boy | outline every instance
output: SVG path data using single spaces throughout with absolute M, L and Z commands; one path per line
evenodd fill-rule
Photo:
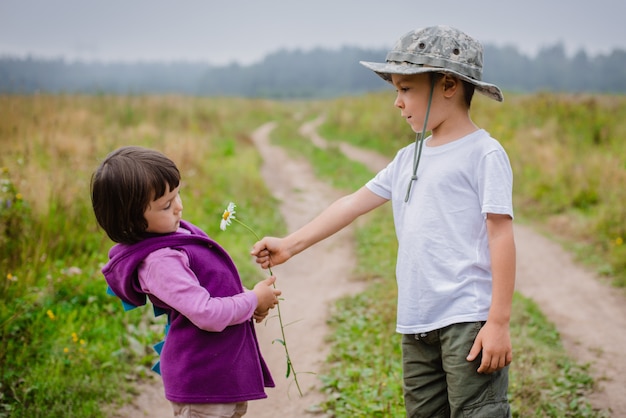
M 509 324 L 515 277 L 515 248 L 512 223 L 512 174 L 508 157 L 500 144 L 471 121 L 469 110 L 474 90 L 500 102 L 504 99 L 498 86 L 482 82 L 482 45 L 454 28 L 439 26 L 412 31 L 400 38 L 383 63 L 360 62 L 397 88 L 395 105 L 418 136 L 416 142 L 400 150 L 390 164 L 359 190 L 336 201 L 309 223 L 283 239 L 267 237 L 255 244 L 252 253 L 264 268 L 280 264 L 312 245 L 338 231 L 360 216 L 391 200 L 398 243 L 398 252 L 396 272 L 398 287 L 397 332 L 402 334 L 404 397 L 407 417 L 457 417 L 461 416 L 508 417 L 511 413 L 507 399 L 508 366 L 512 359 Z M 432 135 L 422 140 L 427 130 Z

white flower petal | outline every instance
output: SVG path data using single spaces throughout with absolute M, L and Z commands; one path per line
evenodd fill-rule
M 225 231 L 227 226 L 228 226 L 232 223 L 232 219 L 235 219 L 235 210 L 234 210 L 236 206 L 233 202 L 230 202 L 227 207 L 222 216 L 222 219 L 220 223 L 220 229 L 224 231 Z

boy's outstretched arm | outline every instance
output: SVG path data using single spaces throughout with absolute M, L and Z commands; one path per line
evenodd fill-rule
M 251 254 L 256 257 L 256 262 L 264 268 L 267 268 L 281 264 L 316 243 L 334 234 L 349 224 L 361 215 L 366 213 L 388 201 L 375 194 L 364 186 L 355 192 L 338 199 L 307 224 L 284 238 L 266 237 L 254 244 Z
M 488 214 L 487 221 L 487 226 L 492 269 L 492 301 L 486 324 L 479 333 L 466 360 L 473 361 L 482 352 L 482 361 L 478 369 L 478 373 L 491 373 L 501 369 L 512 362 L 512 350 L 509 327 L 513 294 L 515 285 L 516 255 L 512 219 L 507 215 Z

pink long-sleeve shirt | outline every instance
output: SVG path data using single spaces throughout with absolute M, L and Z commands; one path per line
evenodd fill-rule
M 228 297 L 212 297 L 206 289 L 201 286 L 189 265 L 189 260 L 185 252 L 168 248 L 164 248 L 155 251 L 146 257 L 139 267 L 138 274 L 140 284 L 143 291 L 153 295 L 173 308 L 189 319 L 197 327 L 206 331 L 221 332 L 228 326 L 243 323 L 251 318 L 259 302 L 254 292 L 247 290 L 242 293 Z

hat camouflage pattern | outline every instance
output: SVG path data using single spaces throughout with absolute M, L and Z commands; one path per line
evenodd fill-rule
M 499 87 L 482 81 L 483 57 L 483 47 L 478 41 L 457 29 L 447 26 L 434 26 L 411 31 L 400 38 L 392 49 L 387 55 L 385 63 L 378 63 L 361 61 L 360 63 L 375 72 L 386 81 L 391 82 L 391 74 L 401 74 L 406 75 L 435 72 L 451 74 L 474 85 L 477 91 L 494 100 L 503 101 L 503 94 Z

